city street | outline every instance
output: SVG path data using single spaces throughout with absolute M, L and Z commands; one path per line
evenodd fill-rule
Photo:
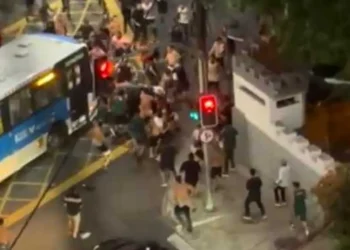
M 7 224 L 12 225 L 11 230 L 16 237 L 24 225 L 25 219 L 35 206 L 39 196 L 47 186 L 49 180 L 60 165 L 62 169 L 57 179 L 17 243 L 15 250 L 39 249 L 52 250 L 88 250 L 101 241 L 117 237 L 126 237 L 143 241 L 155 240 L 171 250 L 275 250 L 294 250 L 305 240 L 299 230 L 293 232 L 288 228 L 291 217 L 291 206 L 284 208 L 275 208 L 273 198 L 273 187 L 276 176 L 261 176 L 264 182 L 263 201 L 266 207 L 268 217 L 267 221 L 260 221 L 256 208 L 252 209 L 253 223 L 245 223 L 242 219 L 243 206 L 246 192 L 245 185 L 248 175 L 249 166 L 240 165 L 237 172 L 231 173 L 229 178 L 222 179 L 221 189 L 214 193 L 215 211 L 205 212 L 204 180 L 200 185 L 200 194 L 195 200 L 197 211 L 193 213 L 194 231 L 192 235 L 180 232 L 170 217 L 162 214 L 162 210 L 166 189 L 162 187 L 157 162 L 148 158 L 143 166 L 138 166 L 124 143 L 117 143 L 112 154 L 112 161 L 107 171 L 102 169 L 103 162 L 98 156 L 95 149 L 87 138 L 81 137 L 73 149 L 66 148 L 55 154 L 36 161 L 0 186 L 0 213 L 8 219 Z M 78 186 L 83 198 L 82 229 L 93 234 L 86 240 L 68 238 L 67 218 L 63 204 L 63 195 L 72 186 Z M 189 109 L 183 107 L 179 112 L 181 123 L 183 129 L 177 138 L 177 145 L 180 150 L 177 160 L 177 168 L 189 153 L 190 135 L 196 123 L 188 118 Z M 209 15 L 208 29 L 210 33 L 208 41 L 208 49 L 223 25 L 229 23 L 231 12 L 219 5 L 213 8 Z M 72 29 L 72 33 L 85 16 L 95 24 L 100 19 L 101 11 L 97 6 L 97 1 L 93 1 L 94 6 L 90 8 L 76 1 L 72 13 L 75 25 Z M 184 2 L 184 0 L 169 1 L 169 11 L 164 23 L 158 23 L 159 46 L 164 49 L 169 40 L 169 30 L 173 22 L 177 5 Z M 257 28 L 253 13 L 236 15 L 245 24 L 246 32 L 241 36 L 254 37 L 257 32 Z M 194 60 L 190 59 L 185 62 L 192 86 L 192 95 L 197 97 L 198 91 Z M 116 15 L 120 19 L 120 12 L 114 0 L 105 0 L 111 16 Z M 317 241 L 316 246 L 309 245 L 305 250 L 327 249 L 328 241 Z M 230 88 L 231 79 L 227 79 L 221 83 L 226 94 Z M 58 163 L 69 153 L 68 161 L 62 166 Z

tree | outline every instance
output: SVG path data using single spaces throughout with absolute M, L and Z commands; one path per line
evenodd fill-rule
M 321 179 L 313 190 L 313 192 L 318 198 L 319 203 L 322 207 L 325 213 L 327 221 L 330 222 L 332 235 L 337 239 L 338 245 L 338 250 L 346 250 L 350 249 L 350 195 L 349 197 L 350 189 L 350 170 L 348 165 L 339 165 L 334 171 L 330 171 Z
M 292 60 L 306 64 L 317 64 L 321 63 L 342 65 L 346 73 L 350 76 L 350 42 L 350 20 L 347 16 L 350 8 L 350 1 L 344 0 L 335 0 L 331 1 L 323 0 L 305 0 L 301 1 L 289 0 L 245 0 L 240 2 L 246 7 L 253 7 L 268 23 L 270 34 L 276 36 L 280 46 L 280 51 L 286 56 L 288 60 Z M 236 2 L 239 0 L 226 0 L 232 2 Z

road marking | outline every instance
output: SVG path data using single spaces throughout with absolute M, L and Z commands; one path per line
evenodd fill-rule
M 103 13 L 103 11 L 87 11 L 87 14 L 96 15 L 104 14 Z M 81 11 L 72 11 L 71 10 L 70 15 L 79 15 L 83 12 Z
M 76 35 L 80 28 L 84 20 L 87 13 L 88 9 L 90 6 L 92 2 L 92 0 L 87 0 L 85 4 L 84 8 L 81 13 L 82 13 L 80 18 L 76 26 L 76 28 L 73 33 L 73 36 Z
M 12 202 L 10 201 L 15 202 L 29 202 L 33 200 L 34 199 L 24 198 L 9 198 L 8 197 L 7 202 L 9 201 Z
M 167 238 L 167 241 L 173 245 L 176 249 L 181 250 L 196 250 L 190 246 L 185 240 L 178 235 L 178 234 L 175 233 L 171 235 Z
M 7 188 L 5 193 L 3 197 L 2 198 L 0 206 L 0 213 L 2 214 L 3 211 L 7 201 L 9 198 L 13 185 L 14 185 L 12 181 Z M 14 179 L 16 175 L 16 174 L 11 178 Z
M 38 207 L 41 207 L 56 198 L 69 189 L 84 180 L 98 171 L 104 167 L 105 159 L 103 156 L 87 166 L 83 168 L 80 172 L 64 181 L 60 184 L 48 191 L 44 198 Z M 11 226 L 25 217 L 30 214 L 37 205 L 40 197 L 31 201 L 14 212 L 6 217 L 6 226 Z M 129 151 L 128 143 L 125 143 L 112 151 L 111 156 L 111 161 L 115 160 L 124 155 Z
M 13 181 L 13 183 L 12 181 L 13 185 L 20 185 L 35 186 L 39 186 L 43 185 L 43 182 L 31 182 L 27 181 L 29 182 L 23 181 Z
M 223 215 L 219 215 L 203 219 L 203 220 L 193 222 L 193 226 L 194 228 L 197 227 L 207 224 L 208 224 L 215 221 L 220 219 L 226 216 L 227 215 L 221 214 Z M 176 228 L 176 230 L 180 230 L 181 229 L 181 225 L 177 225 Z

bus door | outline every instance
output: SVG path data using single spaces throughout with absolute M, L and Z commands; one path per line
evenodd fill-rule
M 84 64 L 83 60 L 80 60 L 75 63 L 67 68 L 65 70 L 67 89 L 67 95 L 69 106 L 70 116 L 72 124 L 72 131 L 75 131 L 81 127 L 86 124 L 89 118 L 89 111 L 88 94 L 91 88 L 89 85 L 91 81 L 89 74 L 84 73 Z

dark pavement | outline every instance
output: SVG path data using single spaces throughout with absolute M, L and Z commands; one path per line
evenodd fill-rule
M 41 249 L 54 250 L 59 249 L 70 250 L 81 250 L 92 249 L 93 245 L 103 240 L 115 237 L 130 237 L 134 239 L 147 240 L 155 240 L 165 245 L 167 237 L 172 233 L 172 229 L 161 217 L 160 208 L 164 190 L 160 186 L 159 172 L 155 164 L 150 161 L 141 167 L 137 167 L 133 158 L 127 155 L 112 163 L 108 171 L 102 171 L 86 181 L 85 183 L 96 188 L 92 191 L 81 188 L 84 201 L 82 225 L 82 230 L 92 231 L 92 236 L 88 239 L 84 241 L 78 240 L 69 240 L 68 235 L 67 220 L 65 216 L 65 209 L 62 203 L 62 197 L 46 205 L 37 212 L 14 249 L 18 250 L 31 249 Z M 19 225 L 14 228 L 15 233 L 22 225 Z

